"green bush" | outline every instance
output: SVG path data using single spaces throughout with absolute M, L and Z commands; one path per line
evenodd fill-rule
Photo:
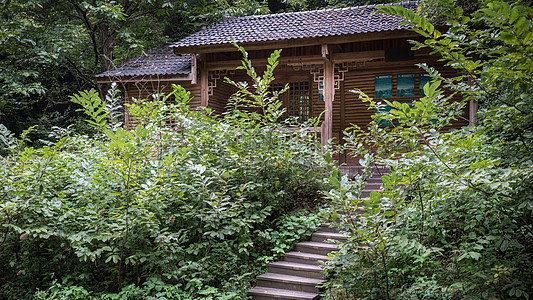
M 94 138 L 73 134 L 64 130 L 56 132 L 57 140 L 39 149 L 25 148 L 23 142 L 15 140 L 5 131 L 3 137 L 10 151 L 9 155 L 0 157 L 0 222 L 0 298 L 75 299 L 88 297 L 106 299 L 232 299 L 245 297 L 249 282 L 272 256 L 271 248 L 284 248 L 288 235 L 293 241 L 305 235 L 320 222 L 316 217 L 301 217 L 301 224 L 291 228 L 295 233 L 287 235 L 287 227 L 280 220 L 296 220 L 291 224 L 298 224 L 299 217 L 287 217 L 287 212 L 303 205 L 290 201 L 296 196 L 310 208 L 317 204 L 318 194 L 323 185 L 323 160 L 316 140 L 303 127 L 288 131 L 288 125 L 279 121 L 281 103 L 267 91 L 280 51 L 272 55 L 266 73 L 259 79 L 246 59 L 243 66 L 250 74 L 256 88 L 256 93 L 249 93 L 246 86 L 236 83 L 241 89 L 233 99 L 233 109 L 223 116 L 212 116 L 209 110 L 191 111 L 187 105 L 189 94 L 179 86 L 175 87 L 176 104 L 165 104 L 169 96 L 151 101 L 139 101 L 129 106 L 130 113 L 139 121 L 134 130 L 128 131 L 117 125 L 115 106 L 99 99 L 95 91 L 83 92 L 73 97 L 73 101 L 82 105 L 97 133 Z M 261 108 L 261 114 L 240 109 L 241 103 Z
M 448 65 L 460 71 L 455 78 L 444 78 L 433 69 L 423 66 L 433 77 L 433 82 L 424 87 L 426 96 L 415 102 L 413 107 L 396 102 L 388 103 L 392 108 L 389 115 L 380 118 L 397 119 L 399 126 L 384 128 L 373 122 L 367 132 L 356 128 L 346 135 L 347 144 L 362 158 L 361 164 L 368 167 L 375 163 L 389 167 L 392 173 L 383 177 L 383 193 L 372 192 L 369 199 L 361 199 L 360 194 L 365 185 L 365 175 L 358 176 L 351 181 L 335 172 L 330 179 L 335 188 L 325 194 L 332 200 L 332 210 L 327 217 L 339 220 L 339 226 L 351 236 L 327 267 L 327 273 L 333 278 L 327 285 L 329 299 L 529 299 L 533 292 L 532 244 L 533 232 L 533 110 L 532 52 L 533 30 L 531 7 L 499 1 L 484 1 L 471 18 L 463 15 L 462 9 L 454 5 L 454 1 L 439 1 L 450 27 L 443 33 L 424 18 L 399 7 L 385 7 L 380 11 L 403 17 L 426 39 L 422 42 L 415 42 L 415 48 L 428 47 L 439 54 Z M 460 114 L 461 110 L 469 100 L 479 104 L 479 125 L 448 131 L 442 129 Z M 338 211 L 350 212 L 360 204 L 367 211 L 357 221 Z M 440 89 L 440 85 L 463 96 L 463 101 L 454 104 Z M 369 102 L 371 109 L 380 105 L 360 92 L 363 101 Z M 359 145 L 380 145 L 370 149 Z

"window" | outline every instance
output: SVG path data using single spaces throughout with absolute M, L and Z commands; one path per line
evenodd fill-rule
M 378 116 L 378 126 L 391 126 L 393 125 L 392 121 L 387 119 L 383 119 L 382 117 L 379 117 L 381 115 L 388 114 L 392 108 L 390 105 L 381 103 L 382 104 L 375 108 L 375 114 Z
M 395 98 L 405 98 L 397 100 L 412 107 L 412 103 L 406 101 L 412 101 L 412 99 L 404 99 L 407 98 L 413 98 L 415 95 L 415 78 L 416 74 L 409 74 L 379 75 L 375 76 L 375 98 L 387 98 L 391 101 Z M 393 121 L 379 117 L 381 115 L 387 115 L 393 107 L 383 102 L 379 107 L 375 108 L 375 114 L 378 115 L 378 126 L 393 126 Z M 395 82 L 393 82 L 393 78 L 396 78 Z
M 378 98 L 385 98 L 392 97 L 392 75 L 381 75 L 379 76 L 375 76 L 375 97 Z
M 415 94 L 415 74 L 398 74 L 397 77 L 397 97 L 413 97 Z
M 412 73 L 410 74 L 381 75 L 375 76 L 375 98 L 388 98 L 391 102 L 396 98 L 403 106 L 406 105 L 411 108 L 413 107 L 412 101 L 414 100 L 416 94 L 415 81 L 415 77 L 419 78 L 418 82 L 419 96 L 421 97 L 425 96 L 423 88 L 425 84 L 430 83 L 431 79 L 430 74 L 416 74 Z M 379 107 L 375 108 L 374 112 L 378 117 L 378 125 L 383 126 L 404 125 L 399 121 L 395 122 L 380 117 L 380 115 L 385 115 L 389 113 L 392 107 L 385 103 L 382 103 Z M 436 120 L 428 120 L 435 125 Z M 397 78 L 394 84 L 393 78 Z
M 271 83 L 269 88 L 268 91 L 272 93 L 277 92 L 281 92 L 279 91 L 283 90 L 284 86 L 282 83 Z
M 309 120 L 312 116 L 310 93 L 310 83 L 307 81 L 303 82 L 293 82 L 289 83 L 289 88 L 284 94 L 280 95 L 280 100 L 283 101 L 284 107 L 286 108 L 288 117 L 297 117 L 299 122 L 304 122 Z M 279 83 L 272 83 L 269 89 L 270 92 L 278 92 L 282 90 L 285 86 L 285 84 Z
M 298 120 L 302 122 L 308 121 L 311 117 L 310 85 L 309 82 L 292 82 L 289 84 L 288 97 L 288 113 L 290 117 L 298 117 Z

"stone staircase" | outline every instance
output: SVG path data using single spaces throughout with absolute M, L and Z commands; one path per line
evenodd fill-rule
M 326 243 L 325 241 L 330 239 L 339 241 L 347 238 L 339 233 L 335 232 L 335 228 L 322 224 L 318 232 L 313 233 L 311 241 L 296 243 L 294 251 L 286 253 L 283 261 L 272 262 L 268 266 L 268 272 L 258 276 L 256 286 L 250 289 L 248 293 L 253 300 L 274 299 L 293 299 L 304 300 L 319 299 L 319 290 L 317 287 L 318 283 L 325 279 L 321 266 L 320 261 L 325 261 L 330 258 L 326 254 L 337 250 L 337 246 L 333 243 Z
M 251 288 L 247 294 L 254 300 L 287 299 L 298 300 L 305 300 L 320 299 L 318 284 L 325 279 L 320 262 L 330 260 L 327 254 L 336 251 L 338 247 L 335 242 L 346 240 L 346 236 L 336 231 L 336 228 L 322 224 L 318 232 L 313 233 L 310 241 L 300 242 L 295 245 L 294 251 L 285 253 L 283 261 L 273 262 L 269 264 L 267 273 L 257 276 L 256 286 Z M 382 172 L 374 172 L 374 176 L 368 179 L 367 184 L 363 193 L 362 197 L 368 197 L 373 190 L 378 191 L 381 185 L 381 176 Z

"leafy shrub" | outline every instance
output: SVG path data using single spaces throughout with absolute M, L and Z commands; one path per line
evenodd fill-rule
M 384 7 L 381 11 L 404 17 L 426 40 L 416 43 L 416 48 L 428 47 L 441 55 L 448 65 L 462 72 L 455 78 L 444 78 L 436 71 L 423 66 L 433 77 L 433 82 L 424 87 L 426 95 L 411 107 L 394 102 L 387 118 L 398 119 L 400 126 L 380 129 L 374 121 L 366 132 L 356 128 L 346 136 L 347 142 L 361 158 L 361 165 L 368 167 L 375 163 L 389 167 L 392 173 L 383 177 L 382 193 L 373 192 L 368 199 L 361 199 L 360 192 L 365 186 L 365 175 L 357 176 L 351 181 L 335 172 L 330 179 L 335 188 L 325 194 L 332 200 L 332 210 L 327 217 L 339 220 L 339 227 L 351 236 L 327 267 L 332 280 L 327 284 L 329 299 L 528 299 L 532 293 L 533 173 L 532 94 L 532 8 L 500 1 L 485 1 L 471 17 L 464 16 L 461 8 L 455 7 L 453 1 L 440 1 L 450 28 L 443 34 L 425 19 L 399 7 Z M 479 125 L 448 132 L 443 130 L 467 101 L 479 103 Z M 453 105 L 439 88 L 442 83 L 449 90 L 463 94 L 463 101 Z M 353 210 L 362 205 L 367 212 L 356 219 L 336 212 Z M 360 93 L 362 99 L 373 108 L 380 104 Z M 364 148 L 359 145 L 380 145 L 372 148 Z
M 35 297 L 45 299 L 87 297 L 109 299 L 232 299 L 244 297 L 251 278 L 269 259 L 270 247 L 283 250 L 288 236 L 292 241 L 304 235 L 320 221 L 315 217 L 290 217 L 284 216 L 296 206 L 290 201 L 293 195 L 307 199 L 308 207 L 314 207 L 321 186 L 324 163 L 317 143 L 305 129 L 289 130 L 286 124 L 277 120 L 281 114 L 278 98 L 267 92 L 280 52 L 274 52 L 264 75 L 259 79 L 246 60 L 242 66 L 252 75 L 256 92 L 249 93 L 246 86 L 236 83 L 241 93 L 233 98 L 234 107 L 240 107 L 239 102 L 256 105 L 262 109 L 261 114 L 236 108 L 219 117 L 211 116 L 209 110 L 191 111 L 187 105 L 190 94 L 177 85 L 174 93 L 177 103 L 165 104 L 169 96 L 151 101 L 139 101 L 128 108 L 139 124 L 130 132 L 116 125 L 115 108 L 106 101 L 101 101 L 93 90 L 71 98 L 83 106 L 97 132 L 95 138 L 59 131 L 57 141 L 39 149 L 25 148 L 8 134 L 4 136 L 11 149 L 10 155 L 1 157 L 0 178 L 1 185 L 0 292 L 1 298 L 16 299 Z M 286 224 L 301 222 L 308 228 L 288 234 Z M 170 119 L 173 127 L 166 125 Z

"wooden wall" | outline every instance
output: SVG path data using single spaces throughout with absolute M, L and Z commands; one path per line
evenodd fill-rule
M 375 98 L 375 75 L 392 75 L 392 86 L 393 96 L 385 99 L 390 101 L 407 102 L 411 102 L 420 98 L 419 93 L 420 83 L 418 74 L 425 74 L 424 70 L 414 65 L 408 65 L 404 63 L 381 63 L 373 65 L 369 68 L 361 67 L 347 72 L 344 83 L 341 86 L 341 93 L 340 97 L 336 93 L 336 99 L 334 103 L 334 109 L 337 107 L 343 107 L 341 112 L 334 111 L 334 137 L 342 136 L 342 132 L 353 125 L 366 129 L 371 121 L 374 114 L 374 110 L 368 110 L 369 104 L 362 102 L 352 90 L 358 89 L 365 93 L 371 98 Z M 415 96 L 411 97 L 397 97 L 397 75 L 401 74 L 415 74 Z M 468 117 L 469 107 L 466 107 L 459 119 L 453 122 L 453 124 L 444 128 L 446 130 L 467 126 L 469 122 Z M 450 68 L 435 65 L 435 68 L 441 72 L 444 76 L 451 77 L 456 76 L 456 71 Z M 355 160 L 344 154 L 337 158 L 342 162 L 353 164 Z M 457 95 L 452 99 L 459 102 L 460 96 Z M 444 90 L 446 95 L 450 95 L 452 92 Z
M 167 81 L 163 82 L 151 81 L 140 81 L 138 82 L 130 82 L 126 84 L 126 98 L 129 99 L 133 98 L 140 99 L 146 99 L 157 93 L 163 93 L 168 94 L 173 91 L 172 84 L 180 85 L 192 94 L 190 94 L 191 100 L 189 104 L 192 110 L 200 106 L 200 87 L 198 84 L 194 85 L 187 81 Z
M 209 98 L 208 107 L 213 109 L 215 114 L 220 114 L 226 111 L 226 107 L 228 103 L 228 99 L 238 90 L 232 85 L 224 82 L 225 81 L 221 79 L 217 81 L 217 85 L 214 89 L 213 95 L 210 95 Z

